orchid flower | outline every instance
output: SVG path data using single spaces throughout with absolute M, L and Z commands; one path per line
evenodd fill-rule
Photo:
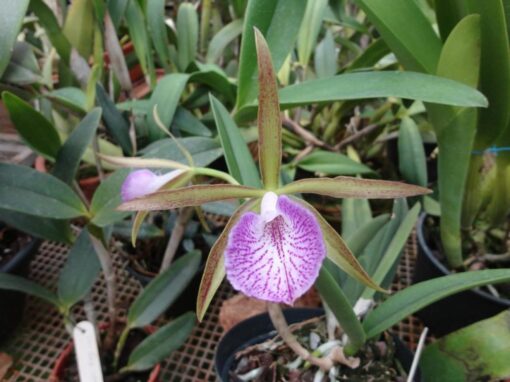
M 158 191 L 126 202 L 118 208 L 127 211 L 145 211 L 171 209 L 189 206 L 199 206 L 208 202 L 232 199 L 246 200 L 232 216 L 222 233 L 212 248 L 206 264 L 197 302 L 197 316 L 202 319 L 217 289 L 226 275 L 233 287 L 247 295 L 271 302 L 291 304 L 311 287 L 319 274 L 323 260 L 327 256 L 345 272 L 371 288 L 382 290 L 370 278 L 347 247 L 341 237 L 311 205 L 293 195 L 310 193 L 339 198 L 397 198 L 424 194 L 429 192 L 426 188 L 395 182 L 362 179 L 349 177 L 303 179 L 280 187 L 279 178 L 281 163 L 281 125 L 277 83 L 268 47 L 261 33 L 255 30 L 259 75 L 259 94 L 258 117 L 260 170 L 264 187 L 260 189 L 238 185 L 235 181 L 230 184 L 194 185 Z M 160 180 L 150 180 L 151 185 L 159 184 Z

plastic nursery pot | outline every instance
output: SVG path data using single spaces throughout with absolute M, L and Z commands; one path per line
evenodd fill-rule
M 230 382 L 229 373 L 234 365 L 236 353 L 248 347 L 266 340 L 275 335 L 274 328 L 267 313 L 264 313 L 250 318 L 238 324 L 228 331 L 222 338 L 217 347 L 215 355 L 215 367 L 218 378 L 221 382 Z M 323 315 L 325 310 L 316 308 L 291 308 L 283 310 L 286 319 L 289 324 L 293 324 Z M 395 344 L 395 352 L 396 358 L 407 372 L 410 370 L 414 355 L 398 337 L 393 336 Z M 419 369 L 415 376 L 414 382 L 421 382 Z
M 9 335 L 13 332 L 21 321 L 25 304 L 26 295 L 22 293 L 8 290 L 0 290 L 0 343 L 7 339 Z M 30 263 L 42 241 L 27 235 L 28 240 L 17 252 L 4 262 L 0 262 L 0 272 L 2 272 L 24 277 L 28 277 Z M 19 235 L 25 235 L 20 232 Z
M 423 309 L 416 314 L 432 332 L 437 336 L 442 336 L 479 321 L 493 316 L 510 307 L 510 299 L 498 298 L 484 291 L 474 289 L 468 291 L 462 292 L 436 302 Z M 428 215 L 423 213 L 419 218 L 417 227 L 418 247 L 418 254 L 414 276 L 413 283 L 424 281 L 431 279 L 448 275 L 451 273 L 448 269 L 437 257 L 437 251 L 433 250 L 430 244 L 429 236 L 425 222 Z
M 66 370 L 74 359 L 74 345 L 73 341 L 70 341 L 58 357 L 52 370 L 49 378 L 49 382 L 67 382 L 65 375 Z M 124 381 L 128 382 L 135 381 L 139 381 L 143 380 L 149 382 L 159 382 L 159 375 L 161 371 L 161 364 L 156 364 L 150 371 L 126 374 L 125 378 L 118 381 Z M 150 325 L 144 328 L 144 330 L 148 334 L 152 334 L 158 329 L 154 326 Z M 99 325 L 99 330 L 102 332 L 109 327 L 109 323 L 103 323 Z M 136 376 L 132 379 L 129 379 L 131 376 Z

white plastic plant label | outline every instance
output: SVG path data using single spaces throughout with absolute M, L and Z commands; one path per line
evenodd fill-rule
M 73 337 L 77 362 L 78 366 L 80 381 L 83 382 L 103 382 L 103 378 L 100 360 L 98 350 L 96 336 L 94 326 L 88 321 L 81 321 L 73 328 Z

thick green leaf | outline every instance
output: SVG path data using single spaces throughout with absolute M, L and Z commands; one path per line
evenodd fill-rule
M 437 136 L 438 146 L 442 153 L 439 157 L 438 162 L 439 179 L 438 183 L 440 203 L 442 207 L 441 232 L 441 239 L 450 265 L 454 267 L 462 267 L 461 230 L 461 219 L 463 212 L 462 202 L 465 196 L 468 205 L 470 198 L 466 193 L 466 183 L 468 176 L 469 164 L 472 157 L 472 150 L 478 119 L 478 113 L 476 109 L 463 109 L 447 107 L 436 105 L 426 105 Z M 438 75 L 459 81 L 471 86 L 477 86 L 480 72 L 480 33 L 479 18 L 476 14 L 464 18 L 450 34 L 444 46 L 438 66 Z M 475 195 L 475 205 L 477 199 Z
M 27 103 L 20 98 L 13 94 L 8 92 L 2 92 L 2 98 L 3 102 L 9 112 L 10 117 L 20 135 L 29 147 L 49 159 L 55 159 L 61 146 L 59 135 L 53 125 L 40 113 Z
M 118 210 L 125 211 L 156 210 L 162 210 L 180 208 L 190 206 L 199 206 L 204 203 L 232 199 L 239 199 L 261 197 L 265 194 L 263 190 L 248 187 L 225 184 L 215 184 L 213 185 L 198 185 L 157 192 L 122 204 Z
M 23 41 L 17 41 L 14 46 L 11 58 L 2 76 L 1 74 L 2 81 L 5 82 L 23 86 L 37 83 L 41 83 L 44 81 L 36 58 L 33 49 L 30 44 Z
M 394 97 L 447 105 L 471 107 L 486 107 L 488 103 L 486 98 L 478 90 L 455 81 L 435 76 L 411 72 L 389 72 L 369 72 L 349 73 L 321 79 L 308 81 L 283 88 L 279 93 L 280 105 L 282 109 L 317 103 L 329 103 L 335 101 Z M 254 116 L 257 106 L 250 105 L 238 111 L 235 117 L 236 121 L 241 122 L 251 120 Z
M 378 0 L 355 0 L 367 15 L 370 21 L 376 26 L 377 30 L 399 60 L 407 69 L 427 73 L 435 73 L 441 49 L 441 41 L 434 31 L 430 23 L 417 5 L 415 1 L 401 0 L 393 0 L 390 7 L 386 2 Z
M 69 222 L 65 220 L 59 220 L 43 218 L 23 213 L 10 211 L 5 209 L 0 209 L 0 220 L 6 224 L 19 230 L 27 233 L 33 236 L 46 240 L 59 242 L 67 244 L 71 244 L 73 240 L 73 235 L 70 228 Z
M 178 106 L 175 113 L 172 123 L 172 127 L 177 129 L 192 136 L 197 136 L 208 137 L 212 136 L 212 134 L 208 127 L 203 124 L 198 118 L 185 108 L 181 106 Z
M 121 220 L 130 214 L 118 211 L 117 208 L 121 203 L 120 189 L 122 184 L 129 172 L 129 169 L 122 169 L 115 172 L 102 181 L 100 185 L 95 192 L 91 202 L 90 211 L 92 218 L 91 222 L 96 226 L 103 227 L 114 223 Z
M 510 365 L 508 358 L 510 351 L 510 311 L 507 310 L 491 318 L 476 323 L 452 333 L 427 346 L 423 352 L 420 361 L 420 369 L 423 377 L 428 381 L 437 381 L 442 380 L 454 382 L 481 381 L 485 379 L 500 380 L 510 377 Z
M 481 49 L 480 82 L 480 89 L 488 98 L 490 106 L 485 110 L 480 110 L 479 121 L 475 143 L 475 148 L 483 150 L 489 147 L 494 141 L 507 127 L 510 120 L 510 77 L 510 59 L 509 42 L 505 14 L 502 0 L 480 1 L 468 0 L 469 10 L 480 15 Z
M 220 58 L 222 54 L 224 49 L 234 40 L 240 35 L 243 29 L 243 20 L 237 19 L 231 22 L 223 27 L 212 39 L 209 44 L 207 52 L 206 61 L 208 63 L 216 63 Z
M 298 161 L 297 164 L 298 167 L 311 172 L 327 175 L 345 175 L 368 174 L 374 174 L 373 170 L 366 166 L 358 162 L 351 159 L 343 154 L 318 150 L 316 150 Z
M 141 66 L 143 73 L 147 76 L 154 67 L 152 55 L 150 49 L 151 45 L 147 31 L 147 27 L 142 9 L 141 10 L 140 2 L 136 0 L 129 0 L 125 12 L 125 16 L 130 35 L 135 51 L 137 57 Z
M 385 291 L 373 282 L 369 276 L 361 266 L 341 237 L 322 216 L 318 211 L 309 204 L 303 200 L 295 198 L 292 199 L 299 203 L 312 212 L 318 220 L 322 230 L 327 247 L 327 256 L 332 261 L 342 270 L 365 285 L 379 291 Z
M 151 36 L 154 47 L 163 66 L 168 68 L 171 60 L 169 50 L 169 45 L 170 45 L 167 33 L 167 27 L 165 23 L 165 0 L 152 0 L 146 2 L 146 12 L 148 29 Z
M 377 336 L 406 317 L 427 306 L 434 302 L 459 292 L 486 285 L 508 282 L 510 281 L 510 269 L 495 269 L 493 270 L 485 270 L 460 273 L 437 278 L 416 284 L 409 287 L 396 293 L 385 301 L 374 310 L 368 314 L 363 323 L 368 338 L 372 338 Z
M 395 200 L 390 220 L 375 233 L 372 238 L 368 238 L 363 247 L 356 254 L 360 263 L 369 275 L 374 274 L 386 251 L 408 211 L 407 204 L 404 198 Z M 342 284 L 343 289 L 350 302 L 354 305 L 365 290 L 365 286 L 356 280 L 351 278 L 345 278 Z M 396 269 L 392 269 L 389 274 L 391 274 Z
M 258 143 L 259 160 L 262 179 L 265 188 L 271 190 L 275 189 L 279 186 L 279 182 L 282 150 L 281 124 L 280 111 L 278 97 L 278 88 L 275 74 L 268 45 L 259 30 L 255 28 L 255 36 L 258 66 L 259 99 L 258 118 L 257 118 L 259 138 Z
M 156 364 L 162 361 L 174 351 L 181 347 L 189 336 L 195 325 L 195 318 L 193 312 L 188 312 L 160 328 L 154 333 L 141 342 L 133 351 L 130 356 L 127 365 L 120 371 L 141 371 L 150 369 Z
M 339 176 L 335 178 L 312 178 L 299 180 L 291 183 L 277 190 L 278 194 L 301 193 L 311 193 L 339 198 L 385 199 L 393 199 L 397 198 L 421 195 L 430 193 L 431 191 L 425 188 L 413 185 L 398 182 L 378 180 L 373 180 Z
M 421 209 L 420 203 L 416 203 L 413 208 L 409 211 L 391 240 L 374 273 L 371 275 L 373 280 L 378 284 L 384 286 L 383 283 L 388 277 L 387 276 L 397 263 L 401 253 L 414 227 Z M 372 299 L 375 293 L 372 289 L 366 288 L 361 298 L 368 299 Z
M 347 198 L 342 200 L 341 214 L 342 218 L 342 236 L 346 241 L 362 227 L 372 219 L 372 212 L 370 206 L 369 201 L 365 199 L 353 199 Z
M 123 152 L 127 155 L 132 155 L 133 149 L 129 134 L 130 124 L 117 108 L 100 83 L 97 83 L 96 90 L 97 103 L 103 110 L 102 118 L 106 128 L 113 138 L 122 148 Z
M 180 144 L 189 152 L 193 159 L 195 166 L 199 167 L 203 167 L 207 166 L 222 155 L 223 151 L 219 142 L 214 139 L 198 137 L 186 138 L 178 139 Z M 145 148 L 142 152 L 144 158 L 158 158 L 176 161 L 186 165 L 188 165 L 187 159 L 172 139 L 163 139 L 155 142 Z
M 391 52 L 388 46 L 382 38 L 379 38 L 366 48 L 361 55 L 351 62 L 347 70 L 348 72 L 360 69 L 371 68 L 385 56 Z
M 72 218 L 87 215 L 87 210 L 73 190 L 63 182 L 55 177 L 45 173 L 41 173 L 28 167 L 17 165 L 4 163 L 0 163 L 0 208 L 42 217 L 62 219 Z
M 147 112 L 149 127 L 149 136 L 152 141 L 165 137 L 165 134 L 157 125 L 153 115 L 153 110 L 156 105 L 157 107 L 157 112 L 160 119 L 164 126 L 168 129 L 171 124 L 178 104 L 182 93 L 188 80 L 189 76 L 185 74 L 174 73 L 165 76 L 159 80 L 150 98 L 149 110 Z
M 210 250 L 202 277 L 198 294 L 196 312 L 199 321 L 202 321 L 215 294 L 225 276 L 224 257 L 224 253 L 228 240 L 228 235 L 231 229 L 245 212 L 253 209 L 259 200 L 250 200 L 237 209 L 229 220 L 224 229 Z
M 332 77 L 336 74 L 337 70 L 337 60 L 338 54 L 332 34 L 330 30 L 328 29 L 324 38 L 317 46 L 315 50 L 314 59 L 314 67 L 318 78 Z
M 286 87 L 280 91 L 280 102 L 284 108 L 303 105 L 312 103 L 371 98 L 394 97 L 418 100 L 433 103 L 453 105 L 458 106 L 481 107 L 487 106 L 487 99 L 479 92 L 473 88 L 451 80 L 430 75 L 410 72 L 365 72 L 361 73 L 350 73 L 328 78 L 310 81 Z
M 435 2 L 436 18 L 437 16 L 438 25 L 442 39 L 446 41 L 449 35 L 454 28 L 461 19 L 467 15 L 468 9 L 467 10 L 468 4 L 465 0 L 444 0 Z
M 127 327 L 132 328 L 141 328 L 154 322 L 176 299 L 188 285 L 200 266 L 201 258 L 201 251 L 195 250 L 181 257 L 171 264 L 169 268 L 158 275 L 150 282 L 138 296 L 132 304 L 127 315 Z
M 31 281 L 19 276 L 8 274 L 9 273 L 0 272 L 0 289 L 3 289 L 17 291 L 31 295 L 42 299 L 58 308 L 59 308 L 59 302 L 57 296 L 53 293 L 47 289 Z
M 47 36 L 63 61 L 65 65 L 69 65 L 70 61 L 72 47 L 71 44 L 64 34 L 52 10 L 45 4 L 44 0 L 30 0 L 30 10 L 32 10 L 38 18 L 41 25 L 45 30 Z
M 63 32 L 73 47 L 75 47 L 83 58 L 88 59 L 92 52 L 94 29 L 95 24 L 94 15 L 94 11 L 92 1 L 88 0 L 73 0 L 69 6 L 66 17 Z
M 111 0 L 107 2 L 108 10 L 115 28 L 119 28 L 118 27 L 121 21 L 124 16 L 127 6 L 129 0 Z
M 348 349 L 350 345 L 356 350 L 363 346 L 366 340 L 366 335 L 364 330 L 352 307 L 341 289 L 327 269 L 323 266 L 315 283 L 315 286 L 329 308 L 331 309 L 342 329 L 349 338 L 349 342 Z
M 72 87 L 64 87 L 52 91 L 45 94 L 46 97 L 55 102 L 78 113 L 85 113 L 87 100 L 84 92 L 80 88 Z
M 224 106 L 211 93 L 210 97 L 211 109 L 212 109 L 218 132 L 222 145 L 229 172 L 239 183 L 243 185 L 257 188 L 261 188 L 260 176 L 251 154 L 245 141 L 239 129 Z
M 300 64 L 304 67 L 308 65 L 312 53 L 316 44 L 321 29 L 322 23 L 328 2 L 327 0 L 316 0 L 312 1 L 308 1 L 303 19 L 304 21 L 301 25 L 297 39 L 297 51 Z
M 264 35 L 270 49 L 275 70 L 279 70 L 293 47 L 306 7 L 306 0 L 249 0 L 246 10 L 243 29 L 238 77 L 239 81 L 236 106 L 237 110 L 250 103 L 256 98 L 258 86 L 256 79 L 257 62 L 256 57 L 255 40 L 253 32 L 254 27 L 258 28 Z
M 0 14 L 0 36 L 3 36 L 0 40 L 0 76 L 1 78 L 9 62 L 15 42 L 22 24 L 24 16 L 25 16 L 29 2 L 29 0 L 20 0 L 18 1 L 7 1 L 2 3 L 2 10 Z
M 214 64 L 203 64 L 196 62 L 195 64 L 199 70 L 199 71 L 194 72 L 190 75 L 189 82 L 201 84 L 208 86 L 222 95 L 227 98 L 228 101 L 233 102 L 235 101 L 235 92 L 236 88 L 232 81 L 223 70 Z
M 417 124 L 410 118 L 407 117 L 402 120 L 399 131 L 398 143 L 399 161 L 399 166 L 400 172 L 405 180 L 410 183 L 424 187 L 427 187 L 427 178 L 426 157 L 423 143 Z
M 190 63 L 194 61 L 197 52 L 199 28 L 198 21 L 198 15 L 194 7 L 191 3 L 184 2 L 179 5 L 176 25 L 177 31 L 177 47 L 178 51 L 177 60 L 178 67 L 184 72 Z
M 57 157 L 54 169 L 52 173 L 58 178 L 71 186 L 75 178 L 78 167 L 84 153 L 87 147 L 91 142 L 96 133 L 101 117 L 101 108 L 95 108 L 90 112 L 88 113 L 78 125 L 67 139 L 59 151 Z
M 358 258 L 367 245 L 381 229 L 389 220 L 389 214 L 383 214 L 376 217 L 359 225 L 356 231 L 352 232 L 348 237 L 344 234 L 345 240 L 347 245 L 351 250 L 353 254 Z M 342 220 L 344 220 L 343 206 L 342 208 Z M 351 199 L 345 199 L 344 201 Z
M 61 306 L 67 311 L 75 304 L 85 297 L 90 291 L 99 274 L 101 267 L 100 263 L 90 240 L 88 231 L 85 227 L 81 232 L 76 241 L 68 253 L 65 265 L 60 273 L 58 284 L 58 296 Z

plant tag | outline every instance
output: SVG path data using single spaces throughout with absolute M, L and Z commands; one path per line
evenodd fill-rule
M 103 378 L 100 360 L 98 350 L 94 326 L 88 321 L 82 321 L 77 324 L 73 330 L 73 336 L 74 344 L 80 379 L 81 382 L 103 382 Z

